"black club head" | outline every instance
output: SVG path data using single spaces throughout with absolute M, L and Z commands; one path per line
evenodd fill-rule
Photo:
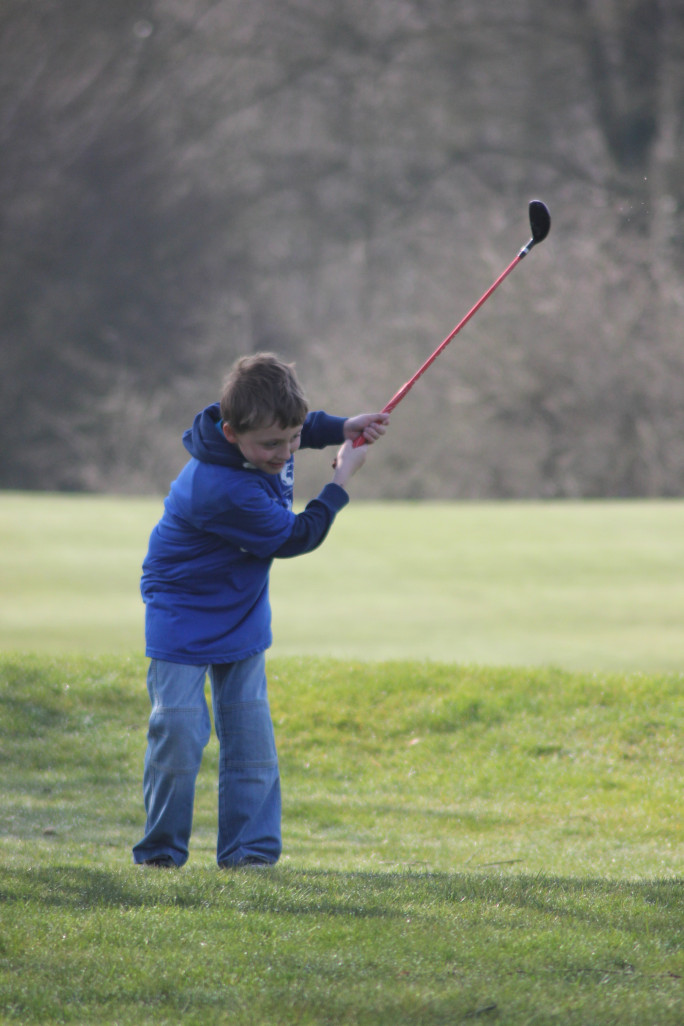
M 551 220 L 549 211 L 546 205 L 540 200 L 532 200 L 529 204 L 529 219 L 532 236 L 532 244 L 536 244 L 543 241 L 547 236 L 549 232 L 551 224 Z

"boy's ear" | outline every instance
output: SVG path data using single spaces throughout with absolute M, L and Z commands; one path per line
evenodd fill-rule
M 237 436 L 228 423 L 224 421 L 222 425 L 222 431 L 226 440 L 233 444 L 237 444 Z

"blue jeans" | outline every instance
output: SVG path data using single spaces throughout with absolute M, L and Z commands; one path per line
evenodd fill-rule
M 275 741 L 267 695 L 264 652 L 234 663 L 208 666 L 181 665 L 154 659 L 150 662 L 147 684 L 152 706 L 144 765 L 143 792 L 147 820 L 144 838 L 132 849 L 135 863 L 162 856 L 170 856 L 178 867 L 188 859 L 196 780 L 204 749 L 210 738 L 211 726 L 205 694 L 205 679 L 208 672 L 210 678 L 215 727 L 219 743 L 219 774 L 217 862 L 223 866 L 237 865 L 249 858 L 269 863 L 276 863 L 281 851 L 281 807 L 280 782 Z

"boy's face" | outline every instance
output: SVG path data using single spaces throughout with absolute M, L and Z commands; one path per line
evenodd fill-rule
M 258 469 L 269 474 L 279 475 L 290 457 L 300 447 L 302 426 L 283 428 L 276 423 L 266 427 L 258 428 L 238 434 L 232 431 L 230 425 L 223 423 L 223 433 L 228 441 L 238 446 L 245 459 Z

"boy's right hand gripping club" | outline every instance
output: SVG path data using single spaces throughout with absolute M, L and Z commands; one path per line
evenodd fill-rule
M 541 200 L 531 200 L 528 209 L 530 226 L 532 234 L 531 238 L 503 272 L 418 370 L 395 394 L 383 408 L 382 413 L 390 413 L 408 393 L 416 382 L 466 324 L 517 265 L 530 251 L 537 244 L 543 241 L 549 233 L 551 222 L 549 210 Z M 355 448 L 364 443 L 365 439 L 362 434 L 353 443 Z

